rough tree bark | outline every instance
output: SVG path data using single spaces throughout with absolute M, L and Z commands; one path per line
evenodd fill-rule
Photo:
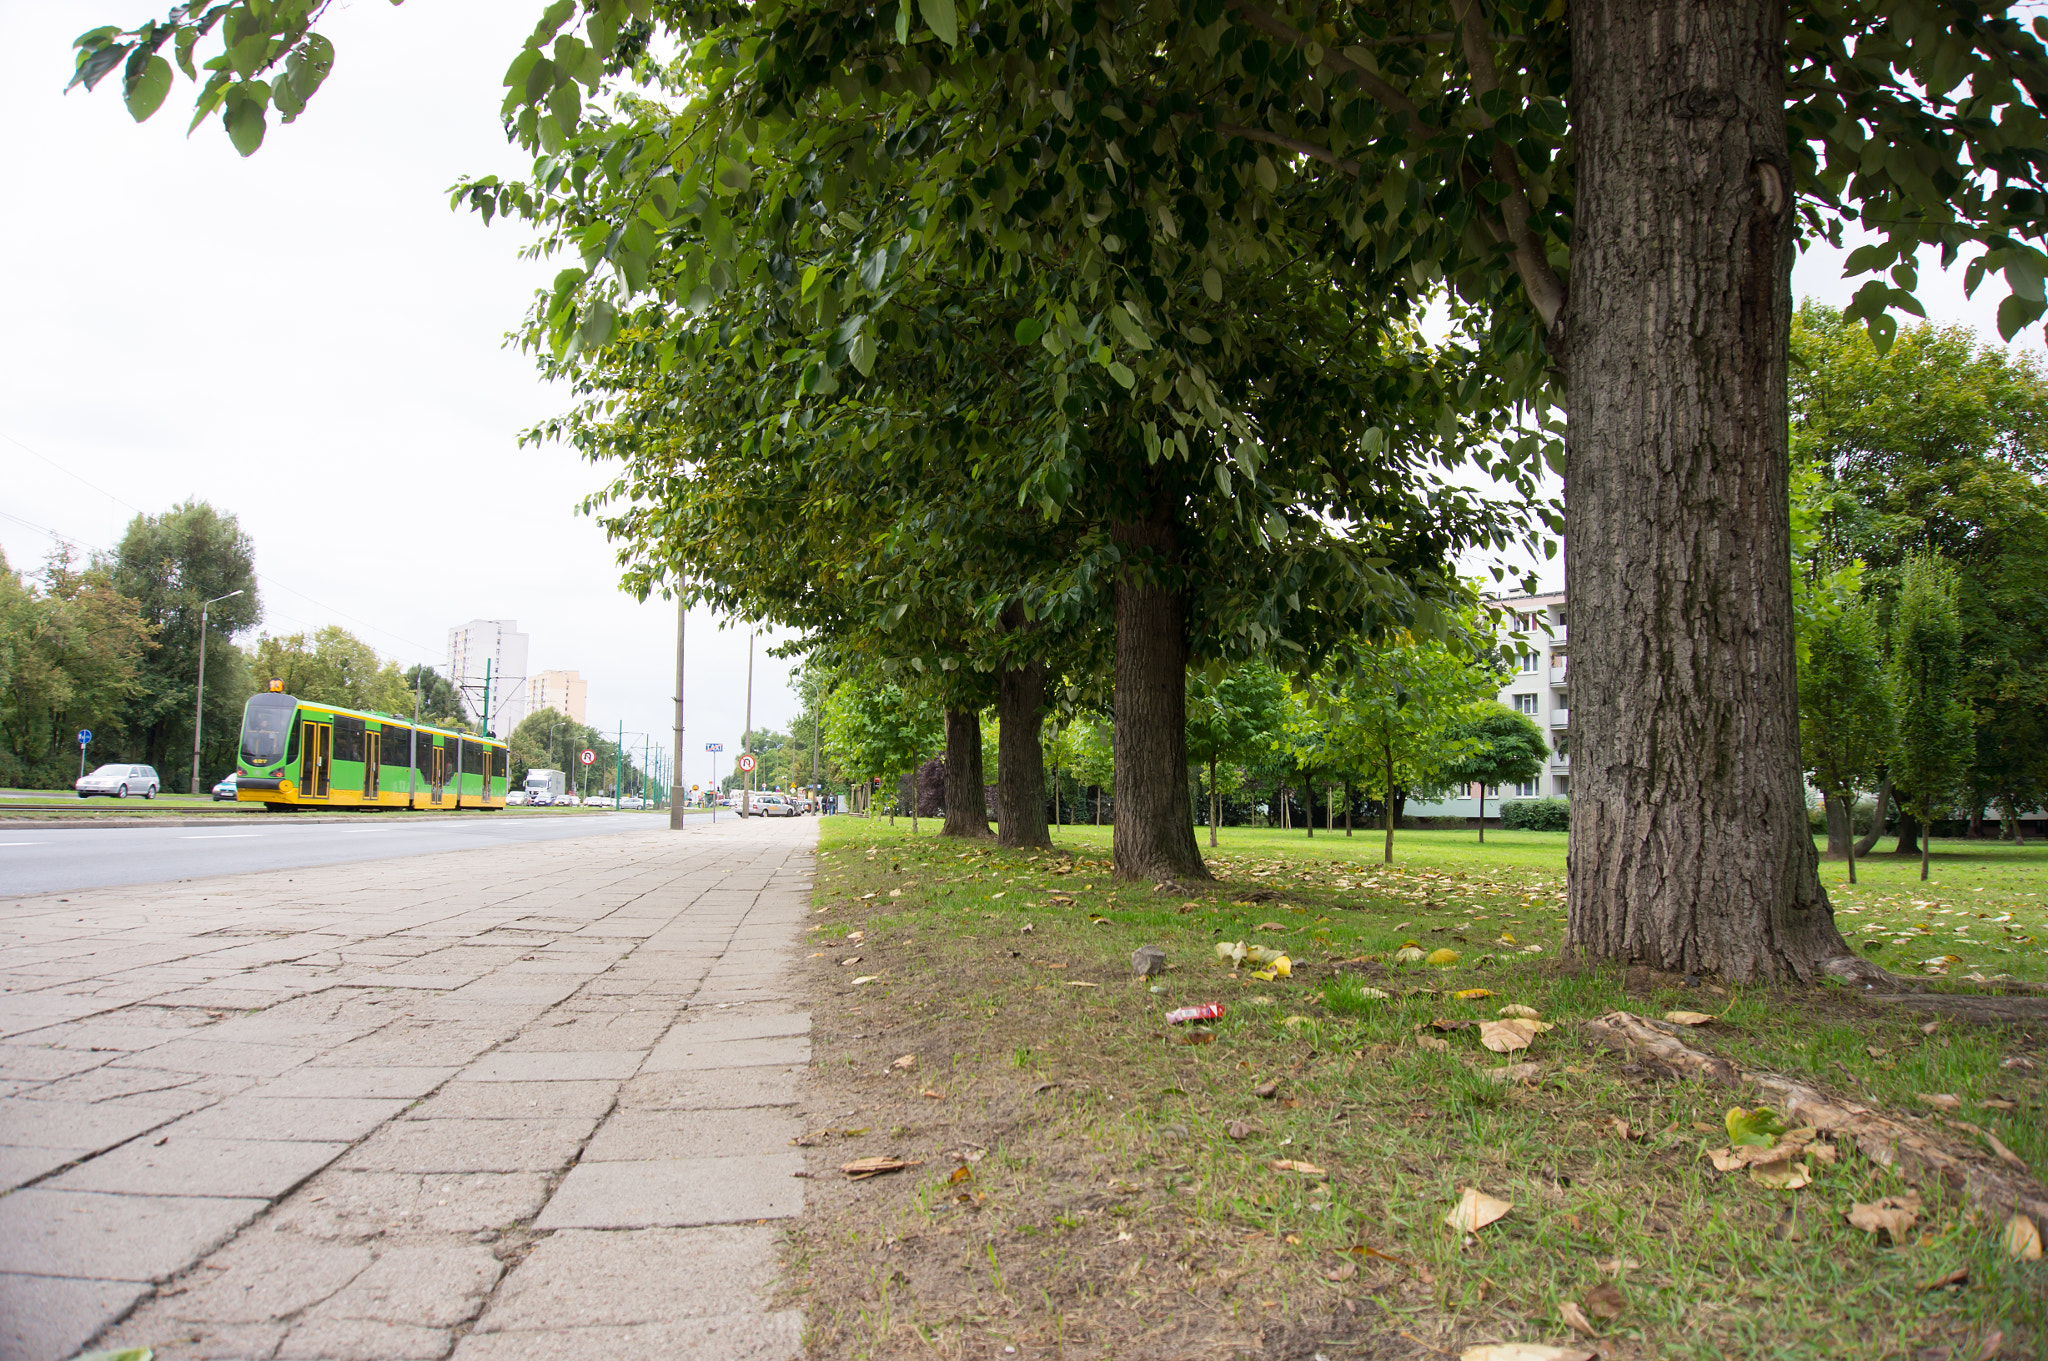
M 1823 796 L 1827 836 L 1827 847 L 1824 858 L 1829 860 L 1846 859 L 1853 834 L 1850 804 L 1841 796 L 1836 794 L 1828 794 Z
M 1050 846 L 1046 807 L 1046 786 L 1041 739 L 1045 690 L 1045 665 L 1040 661 L 1000 672 L 997 796 L 998 844 L 1008 848 Z
M 979 716 L 974 710 L 948 710 L 945 715 L 946 740 L 943 836 L 985 840 L 991 836 L 985 809 L 982 746 Z
M 1161 507 L 1146 519 L 1116 523 L 1112 536 L 1125 556 L 1115 582 L 1114 755 L 1113 861 L 1120 880 L 1209 880 L 1194 834 L 1186 790 L 1185 679 L 1189 656 L 1185 600 L 1179 582 L 1160 579 L 1160 572 L 1179 558 L 1172 519 Z
M 1901 806 L 1896 819 L 1897 843 L 1893 853 L 1903 857 L 1920 858 L 1922 825 L 1916 817 L 1908 813 Z
M 1573 598 L 1574 732 L 1568 947 L 1582 955 L 1731 977 L 1812 979 L 1849 954 L 1819 881 L 1799 773 L 1790 571 L 1786 376 L 1795 216 L 1787 161 L 1782 0 L 1592 0 L 1574 7 L 1572 24 L 1577 188 L 1569 316 L 1561 320 L 1569 410 L 1567 577 Z

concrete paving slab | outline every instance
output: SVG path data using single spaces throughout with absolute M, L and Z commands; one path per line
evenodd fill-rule
M 472 1063 L 460 1073 L 459 1082 L 483 1082 L 580 1081 L 629 1078 L 638 1069 L 644 1057 L 642 1053 L 607 1051 L 567 1051 L 563 1052 L 518 1053 L 495 1052 Z
M 8 1361 L 67 1361 L 115 1318 L 126 1312 L 150 1287 L 142 1282 L 0 1274 L 0 1357 Z
M 405 1110 L 410 1103 L 403 1099 L 290 1099 L 247 1095 L 228 1099 L 187 1116 L 162 1131 L 174 1140 L 184 1137 L 232 1138 L 249 1137 L 268 1139 L 354 1142 Z
M 609 1081 L 481 1082 L 449 1083 L 443 1090 L 406 1111 L 406 1119 L 528 1119 L 601 1117 L 613 1107 L 620 1083 Z
M 535 1223 L 537 1228 L 629 1228 L 740 1223 L 795 1216 L 801 1212 L 803 1158 L 793 1151 L 745 1156 L 579 1164 L 571 1169 Z
M 798 1102 L 802 1071 L 792 1068 L 754 1067 L 734 1070 L 673 1072 L 642 1075 L 620 1085 L 618 1101 L 620 1109 L 678 1110 L 724 1109 L 793 1105 Z
M 53 1148 L 10 1146 L 0 1146 L 0 1195 L 29 1183 L 95 1151 L 87 1148 Z
M 246 1196 L 276 1198 L 348 1150 L 345 1142 L 331 1142 L 173 1137 L 167 1131 L 152 1138 L 141 1138 L 62 1173 L 46 1184 L 53 1190 L 105 1192 L 137 1196 Z
M 686 1036 L 699 1042 L 722 1042 L 810 1034 L 811 1025 L 810 1014 L 787 1007 L 736 1009 L 692 1009 L 681 1018 L 671 1037 L 679 1042 Z
M 443 1241 L 390 1248 L 379 1253 L 373 1265 L 311 1311 L 312 1319 L 354 1319 L 445 1328 L 468 1322 L 480 1312 L 504 1269 L 489 1247 L 452 1237 Z
M 690 1229 L 651 1228 L 612 1232 L 564 1230 L 540 1241 L 501 1286 L 477 1326 L 478 1332 L 551 1330 L 654 1323 L 731 1314 L 735 1303 L 768 1291 L 776 1280 L 779 1228 L 716 1226 Z
M 266 1221 L 284 1230 L 314 1237 L 348 1240 L 378 1240 L 397 1233 L 422 1232 L 465 1234 L 505 1229 L 531 1221 L 548 1198 L 549 1176 L 543 1173 L 432 1174 L 365 1172 L 329 1169 L 281 1203 Z
M 157 1109 L 125 1105 L 39 1100 L 24 1097 L 0 1101 L 0 1144 L 97 1149 L 111 1147 L 175 1118 Z
M 340 1166 L 359 1171 L 438 1173 L 549 1171 L 568 1166 L 597 1123 L 595 1119 L 449 1119 L 394 1122 L 350 1151 Z
M 458 1073 L 456 1066 L 359 1068 L 333 1067 L 304 1068 L 252 1089 L 251 1094 L 271 1098 L 418 1098 L 426 1095 Z
M 457 1346 L 452 1361 L 616 1361 L 624 1357 L 659 1357 L 666 1361 L 788 1361 L 802 1355 L 802 1312 L 789 1310 L 770 1313 L 748 1312 L 684 1322 L 568 1329 L 548 1332 L 525 1331 L 469 1334 Z
M 268 1203 L 262 1199 L 141 1196 L 61 1191 L 36 1186 L 0 1198 L 0 1272 L 145 1281 L 162 1279 L 178 1272 L 254 1218 Z
M 162 1337 L 176 1334 L 172 1321 L 241 1324 L 286 1321 L 338 1293 L 373 1266 L 378 1257 L 365 1245 L 310 1238 L 259 1224 L 203 1260 L 145 1306 L 136 1321 L 145 1333 L 154 1327 Z
M 657 1073 L 774 1066 L 783 1067 L 808 1065 L 810 1058 L 810 1042 L 807 1034 L 776 1036 L 750 1039 L 702 1040 L 693 1026 L 685 1026 L 671 1032 L 648 1055 L 640 1071 L 649 1074 Z
M 310 1317 L 292 1328 L 274 1354 L 278 1361 L 437 1361 L 449 1353 L 450 1336 L 446 1331 L 409 1325 L 365 1320 Z
M 736 1110 L 618 1111 L 605 1121 L 580 1156 L 583 1163 L 733 1156 L 787 1148 L 804 1130 L 790 1107 L 763 1107 Z

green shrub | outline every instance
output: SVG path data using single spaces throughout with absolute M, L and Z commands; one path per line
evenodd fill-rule
M 1502 825 L 1505 829 L 1543 831 L 1567 831 L 1569 826 L 1569 801 L 1561 798 L 1511 800 L 1502 805 Z

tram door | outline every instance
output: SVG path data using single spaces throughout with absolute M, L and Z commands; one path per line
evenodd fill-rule
M 427 760 L 430 789 L 430 803 L 437 805 L 442 803 L 448 765 L 446 748 L 422 746 L 421 755 Z
M 366 800 L 374 800 L 378 797 L 380 781 L 381 733 L 367 731 L 363 737 L 364 747 L 363 759 L 364 763 L 363 794 Z
M 332 748 L 332 723 L 308 721 L 303 722 L 300 793 L 302 797 L 323 798 L 328 797 Z

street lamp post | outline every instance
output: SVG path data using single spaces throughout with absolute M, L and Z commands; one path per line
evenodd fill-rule
M 202 625 L 199 643 L 198 667 L 195 691 L 195 713 L 191 773 L 191 794 L 197 797 L 201 792 L 200 754 L 207 619 L 207 614 L 211 604 L 242 595 L 244 591 L 240 589 L 202 603 Z

